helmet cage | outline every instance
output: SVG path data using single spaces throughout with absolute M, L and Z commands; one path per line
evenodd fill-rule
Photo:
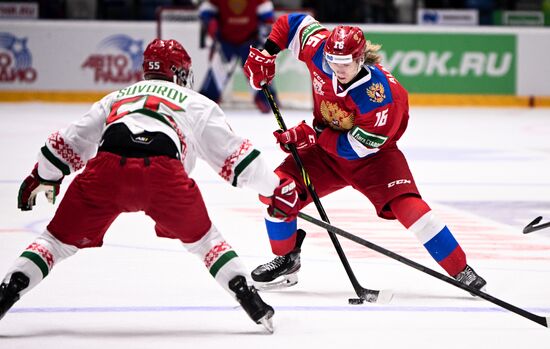
M 172 65 L 170 69 L 173 73 L 173 82 L 181 86 L 193 89 L 194 79 L 194 75 L 192 70 L 190 67 L 187 71 L 182 67 L 178 68 L 174 65 Z
M 193 83 L 193 75 L 191 67 L 191 59 L 181 44 L 174 40 L 165 40 L 155 39 L 146 48 L 143 55 L 143 72 L 146 79 L 150 77 L 159 78 L 170 81 L 182 86 L 191 88 Z

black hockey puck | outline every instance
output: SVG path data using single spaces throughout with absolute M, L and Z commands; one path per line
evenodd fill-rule
M 360 298 L 349 298 L 348 301 L 350 305 L 356 305 L 363 304 L 365 300 Z

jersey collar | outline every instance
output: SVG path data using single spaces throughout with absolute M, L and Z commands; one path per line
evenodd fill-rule
M 334 93 L 339 97 L 342 97 L 347 95 L 349 91 L 362 84 L 369 81 L 371 79 L 372 75 L 372 74 L 368 66 L 364 65 L 363 65 L 361 69 L 365 69 L 366 71 L 366 75 L 354 82 L 346 88 L 344 89 L 341 88 L 342 85 L 338 82 L 336 75 L 332 73 L 332 84 Z

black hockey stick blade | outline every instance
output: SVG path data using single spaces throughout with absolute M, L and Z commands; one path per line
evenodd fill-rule
M 523 234 L 527 234 L 536 231 L 549 227 L 550 227 L 550 222 L 539 224 L 543 217 L 539 216 L 527 225 L 525 227 L 523 230 Z
M 393 297 L 393 291 L 385 289 L 379 290 L 373 290 L 360 287 L 360 289 L 356 289 L 356 292 L 359 298 L 356 298 L 355 300 L 359 299 L 365 301 L 369 303 L 386 304 L 390 303 Z M 363 303 L 355 303 L 354 299 L 350 297 L 349 304 L 361 304 Z
M 548 328 L 550 323 L 550 317 L 545 317 L 537 315 L 494 297 L 484 292 L 461 283 L 452 278 L 422 265 L 409 259 L 359 237 L 304 213 L 300 212 L 297 216 L 309 222 L 350 240 L 413 268 L 468 292 L 510 311 Z

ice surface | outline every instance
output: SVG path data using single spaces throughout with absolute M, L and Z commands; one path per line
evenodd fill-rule
M 234 301 L 213 281 L 199 260 L 185 252 L 178 242 L 155 237 L 152 220 L 142 214 L 120 215 L 106 235 L 104 248 L 84 250 L 56 266 L 48 278 L 30 292 L 0 322 L 0 348 L 166 348 L 170 347 L 193 348 L 359 348 L 549 348 L 549 330 L 445 283 L 356 244 L 340 239 L 358 279 L 365 288 L 392 289 L 395 295 L 390 305 L 347 305 L 354 292 L 325 231 L 304 222 L 301 226 L 309 233 L 303 247 L 303 265 L 297 286 L 280 292 L 263 293 L 264 299 L 275 307 L 275 334 L 269 335 L 259 326 L 252 323 Z M 451 229 L 467 253 L 469 263 L 487 279 L 489 294 L 544 317 L 550 315 L 550 228 L 523 236 L 522 227 L 540 214 L 550 221 L 550 111 L 546 109 L 413 108 L 408 130 L 400 142 L 424 198 Z M 41 196 L 34 211 L 22 213 L 15 208 L 19 184 L 32 168 L 37 153 L 48 135 L 84 113 L 89 105 L 31 104 L 1 104 L 0 151 L 2 162 L 0 177 L 0 278 L 31 240 L 42 231 L 56 209 Z M 252 191 L 235 189 L 225 183 L 201 161 L 192 175 L 198 181 L 213 220 L 250 269 L 272 258 L 263 224 L 263 209 Z M 358 193 L 347 189 L 321 199 L 332 224 L 441 272 L 412 235 L 395 222 L 377 219 L 370 203 Z M 248 110 L 231 110 L 226 113 L 235 131 L 250 138 L 274 168 L 284 156 L 274 143 L 271 133 L 276 127 L 275 117 Z M 281 110 L 288 126 L 311 118 L 307 111 Z M 306 213 L 316 215 L 314 207 L 307 207 Z M 61 185 L 64 192 L 72 176 Z

